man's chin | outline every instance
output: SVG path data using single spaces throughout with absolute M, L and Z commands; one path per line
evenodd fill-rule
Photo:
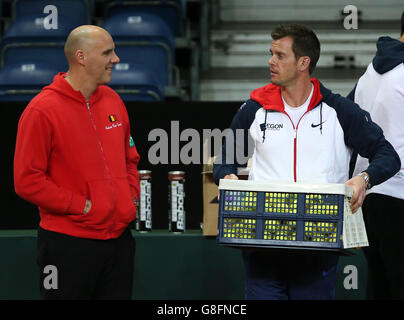
M 99 85 L 107 85 L 112 79 L 112 77 L 110 76 L 108 77 L 106 77 L 101 80 L 98 84 Z

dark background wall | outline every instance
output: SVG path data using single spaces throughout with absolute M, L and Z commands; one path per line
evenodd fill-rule
M 141 158 L 138 169 L 152 170 L 152 195 L 153 229 L 168 229 L 168 172 L 174 170 L 181 170 L 186 172 L 185 198 L 186 222 L 186 229 L 199 229 L 203 218 L 202 185 L 202 164 L 197 164 L 162 164 L 152 165 L 149 161 L 148 156 L 149 148 L 154 145 L 156 141 L 148 141 L 148 136 L 151 130 L 158 128 L 166 130 L 170 142 L 171 121 L 179 121 L 179 132 L 189 128 L 195 129 L 200 133 L 201 139 L 200 151 L 202 163 L 202 129 L 217 129 L 223 130 L 229 126 L 234 115 L 241 103 L 237 102 L 226 103 L 222 102 L 162 102 L 154 103 L 132 102 L 126 104 L 131 124 L 131 132 Z M 1 193 L 2 212 L 0 222 L 0 229 L 26 229 L 37 228 L 39 221 L 39 215 L 36 207 L 17 196 L 14 191 L 13 180 L 13 160 L 18 121 L 21 114 L 28 103 L 2 103 L 0 106 L 2 123 L 0 127 L 2 165 L 1 170 Z M 189 142 L 180 142 L 180 149 Z
M 243 272 L 240 252 L 234 249 L 218 246 L 214 238 L 202 237 L 201 232 L 193 231 L 181 235 L 168 233 L 166 230 L 143 234 L 134 232 L 137 243 L 133 299 L 243 299 Z M 192 127 L 202 134 L 202 129 L 226 129 L 241 103 L 215 103 L 163 102 L 150 104 L 144 103 L 126 103 L 132 127 L 132 134 L 141 157 L 139 168 L 152 170 L 153 178 L 153 228 L 168 230 L 168 187 L 167 172 L 173 170 L 184 170 L 186 174 L 186 195 L 187 229 L 199 229 L 203 218 L 202 203 L 202 165 L 150 165 L 147 155 L 149 148 L 156 143 L 148 140 L 149 131 L 159 127 L 169 133 L 171 121 L 179 121 L 180 126 L 179 131 Z M 39 215 L 36 207 L 15 195 L 13 184 L 13 159 L 18 120 L 27 103 L 0 104 L 1 112 L 0 136 L 1 140 L 1 205 L 0 234 L 0 251 L 4 253 L 2 259 L 5 263 L 0 264 L 0 299 L 39 299 L 37 274 L 38 270 L 35 262 L 36 230 L 21 231 L 4 229 L 36 229 L 39 222 Z M 367 267 L 361 250 L 355 250 L 355 255 L 340 258 L 336 295 L 336 299 L 363 299 L 366 286 Z M 343 272 L 346 265 L 356 266 L 358 270 L 358 290 L 349 290 L 342 286 L 347 275 Z M 182 142 L 180 147 L 188 143 Z

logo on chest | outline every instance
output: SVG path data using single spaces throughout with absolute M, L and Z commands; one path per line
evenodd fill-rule
M 122 126 L 122 123 L 117 121 L 119 120 L 115 114 L 110 114 L 108 117 L 109 120 L 111 124 L 105 126 L 105 129 L 108 130 Z
M 260 127 L 261 131 L 270 130 L 274 131 L 278 131 L 284 128 L 282 123 L 263 123 L 259 125 L 261 126 Z

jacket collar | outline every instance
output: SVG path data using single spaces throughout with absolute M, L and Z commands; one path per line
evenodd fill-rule
M 66 81 L 65 76 L 66 76 L 66 72 L 61 72 L 57 74 L 56 74 L 54 78 L 52 83 L 48 86 L 45 87 L 44 90 L 49 90 L 56 91 L 61 94 L 62 94 L 82 103 L 86 103 L 87 101 L 86 100 L 80 91 L 77 91 L 72 88 L 70 84 Z M 89 102 L 91 104 L 95 103 L 100 97 L 100 87 L 99 85 L 92 95 Z
M 264 109 L 277 111 L 284 112 L 284 108 L 285 109 L 281 94 L 281 87 L 271 83 L 263 87 L 253 90 L 250 95 L 251 99 L 261 104 Z M 310 80 L 314 87 L 312 97 L 308 109 L 308 111 L 312 109 L 318 105 L 322 101 L 322 96 L 320 90 L 320 84 L 318 80 L 312 77 Z

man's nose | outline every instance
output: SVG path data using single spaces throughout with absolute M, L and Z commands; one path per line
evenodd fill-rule
M 113 55 L 112 61 L 115 65 L 116 64 L 120 62 L 120 60 L 116 53 L 115 52 L 114 50 Z

